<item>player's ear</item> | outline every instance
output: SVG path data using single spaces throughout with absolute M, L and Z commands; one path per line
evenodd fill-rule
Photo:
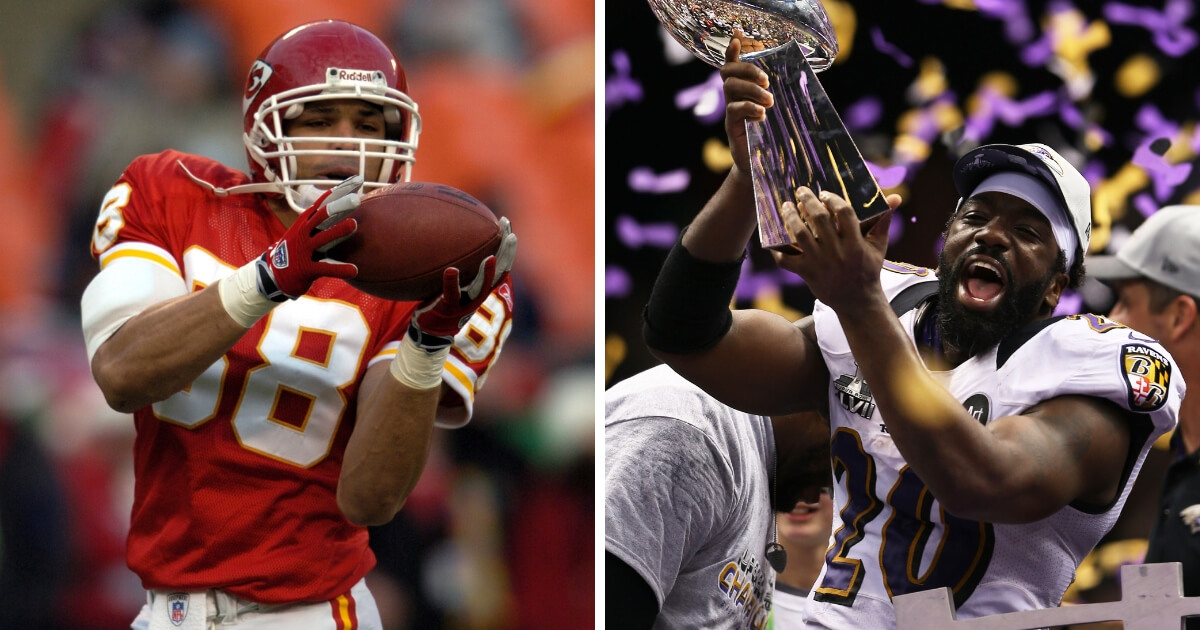
M 1181 338 L 1200 326 L 1197 299 L 1187 294 L 1180 294 L 1173 299 L 1167 310 L 1169 317 L 1167 321 L 1170 327 L 1171 336 L 1175 339 Z
M 1045 292 L 1043 305 L 1045 314 L 1052 314 L 1055 310 L 1059 302 L 1069 283 L 1069 275 L 1064 272 L 1057 272 L 1053 277 Z

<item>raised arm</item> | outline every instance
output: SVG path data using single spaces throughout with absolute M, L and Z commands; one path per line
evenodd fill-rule
M 765 74 L 751 64 L 738 61 L 739 42 L 735 38 L 726 50 L 726 64 L 721 68 L 727 105 L 725 123 L 735 164 L 721 187 L 686 230 L 668 256 L 656 282 L 645 313 L 645 340 L 655 355 L 725 404 L 753 413 L 776 414 L 819 409 L 824 405 L 827 376 L 809 321 L 794 325 L 776 314 L 750 310 L 733 312 L 729 310 L 747 243 L 756 230 L 756 218 L 745 133 L 745 121 L 761 119 L 772 102 Z

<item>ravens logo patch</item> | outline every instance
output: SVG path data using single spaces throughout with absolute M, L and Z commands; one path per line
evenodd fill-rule
M 1168 395 L 1171 372 L 1171 364 L 1161 352 L 1142 344 L 1127 344 L 1122 347 L 1121 356 L 1121 365 L 1125 373 L 1131 411 L 1150 412 L 1160 409 L 1165 403 Z

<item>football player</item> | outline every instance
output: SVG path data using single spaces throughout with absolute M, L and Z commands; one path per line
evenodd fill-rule
M 795 246 L 773 254 L 780 265 L 802 276 L 818 300 L 813 314 L 794 324 L 768 312 L 728 310 L 756 218 L 744 121 L 761 119 L 773 100 L 759 68 L 738 60 L 738 44 L 730 44 L 723 69 L 726 123 L 736 162 L 723 186 L 684 232 L 660 272 L 645 312 L 645 336 L 658 357 L 725 403 L 752 413 L 775 414 L 815 409 L 829 418 L 836 512 L 832 545 L 805 610 L 807 628 L 895 628 L 893 597 L 918 590 L 948 587 L 961 618 L 1057 606 L 1079 563 L 1115 522 L 1152 442 L 1174 427 L 1185 388 L 1170 355 L 1158 342 L 1120 324 L 1094 315 L 1053 317 L 1060 296 L 1080 281 L 1092 225 L 1088 182 L 1061 156 L 1045 145 L 987 145 L 968 152 L 954 166 L 954 181 L 962 200 L 949 219 L 937 271 L 884 260 L 890 215 L 901 199 L 890 194 L 888 212 L 864 226 L 845 199 L 801 187 L 782 214 Z
M 446 269 L 442 295 L 420 304 L 379 299 L 348 286 L 357 269 L 319 253 L 353 233 L 360 191 L 409 179 L 421 122 L 398 58 L 375 34 L 343 21 L 320 21 L 296 27 L 267 46 L 248 72 L 244 97 L 244 140 L 250 163 L 250 176 L 210 160 L 169 150 L 133 160 L 104 199 L 90 245 L 102 268 L 82 297 L 82 323 L 93 375 L 113 409 L 134 414 L 136 487 L 126 558 L 150 595 L 133 628 L 198 628 L 237 622 L 239 627 L 380 628 L 379 614 L 363 579 L 375 562 L 365 526 L 388 522 L 403 505 L 423 470 L 435 426 L 459 427 L 471 419 L 473 398 L 511 330 L 512 298 L 509 276 L 517 240 L 504 220 L 502 244 L 478 269 Z

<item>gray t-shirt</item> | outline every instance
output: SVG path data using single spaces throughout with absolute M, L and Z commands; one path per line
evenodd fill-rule
M 771 607 L 774 573 L 763 557 L 772 522 L 769 473 L 775 456 L 770 418 L 743 413 L 721 404 L 665 366 L 655 367 L 614 385 L 605 393 L 605 549 L 627 563 L 651 586 L 661 607 L 655 628 L 763 629 Z

